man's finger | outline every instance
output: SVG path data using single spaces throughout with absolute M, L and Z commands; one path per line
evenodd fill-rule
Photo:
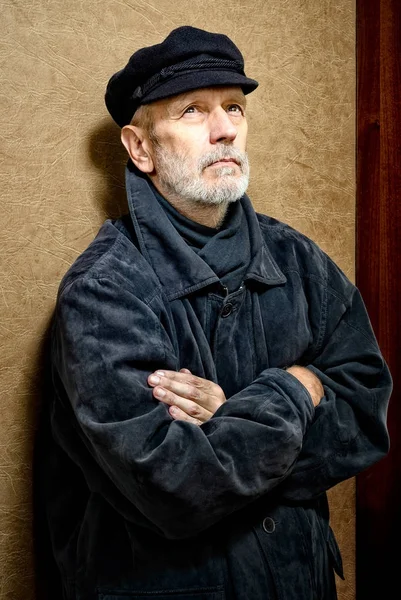
M 166 377 L 152 376 L 149 379 L 150 384 L 171 392 L 182 398 L 191 400 L 202 406 L 207 407 L 209 401 L 208 397 L 201 393 L 199 389 L 188 383 L 170 378 Z
M 176 420 L 181 420 L 192 423 L 199 426 L 203 423 L 199 420 L 189 416 L 183 411 L 179 408 L 175 406 L 173 406 L 169 408 L 169 412 L 173 419 Z
M 219 385 L 209 380 L 194 375 L 187 369 L 183 369 L 179 371 L 157 370 L 149 376 L 148 381 L 151 385 L 157 385 L 161 382 L 156 380 L 157 377 L 162 378 L 160 377 L 166 378 L 169 380 L 187 384 L 197 389 L 202 390 L 205 394 L 215 396 L 221 399 L 225 399 L 223 391 Z
M 214 407 L 215 401 L 213 394 L 213 388 L 208 389 L 207 381 L 185 373 L 167 372 L 162 376 L 157 372 L 149 377 L 148 381 L 151 386 L 159 386 L 174 393 L 179 396 L 195 402 L 201 406 L 209 410 Z
M 213 413 L 200 405 L 192 401 L 182 397 L 174 393 L 159 386 L 155 386 L 153 393 L 157 400 L 169 405 L 177 407 L 190 418 L 204 422 L 210 419 Z
M 226 401 L 225 395 L 221 387 L 217 384 L 209 380 L 194 375 L 187 369 L 178 372 L 167 370 L 157 370 L 148 377 L 148 382 L 151 387 L 156 388 L 160 388 L 157 393 L 162 391 L 174 393 L 178 397 L 192 401 L 212 414 Z M 155 393 L 155 397 L 159 397 Z

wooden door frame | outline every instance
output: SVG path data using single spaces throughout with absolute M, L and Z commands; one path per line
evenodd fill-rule
M 398 588 L 399 568 L 398 561 L 401 527 L 401 268 L 398 264 L 401 257 L 401 0 L 357 0 L 357 191 L 356 214 L 356 281 L 366 304 L 376 335 L 393 377 L 394 386 L 388 416 L 391 449 L 388 456 L 356 478 L 356 586 L 357 600 L 364 600 L 393 597 L 388 590 Z

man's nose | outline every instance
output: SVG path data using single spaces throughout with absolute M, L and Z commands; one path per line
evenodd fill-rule
M 210 115 L 210 142 L 214 144 L 234 141 L 237 135 L 237 127 L 233 123 L 225 109 L 219 108 Z

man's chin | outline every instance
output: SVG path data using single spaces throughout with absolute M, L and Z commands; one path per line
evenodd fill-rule
M 239 166 L 231 164 L 229 165 L 223 165 L 212 165 L 208 168 L 207 175 L 208 179 L 214 180 L 225 177 L 232 177 L 236 179 L 242 176 L 242 172 Z
M 208 204 L 218 204 L 235 202 L 243 196 L 248 186 L 248 181 L 245 182 L 237 177 L 233 178 L 225 177 L 218 181 L 215 181 L 211 184 L 207 186 L 207 194 L 203 194 L 203 203 Z

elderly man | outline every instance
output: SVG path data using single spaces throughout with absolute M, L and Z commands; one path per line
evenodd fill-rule
M 241 53 L 227 36 L 181 26 L 159 44 L 136 51 L 123 69 L 111 77 L 105 94 L 108 111 L 121 128 L 121 139 L 130 156 L 125 177 L 130 215 L 104 224 L 94 241 L 72 266 L 61 283 L 53 325 L 51 359 L 54 392 L 49 400 L 47 449 L 42 464 L 48 521 L 54 557 L 60 571 L 63 600 L 174 600 L 332 600 L 336 598 L 335 573 L 342 577 L 341 559 L 329 522 L 326 490 L 375 463 L 388 452 L 386 412 L 392 381 L 375 339 L 360 294 L 329 257 L 310 240 L 283 223 L 255 212 L 245 192 L 248 184 L 246 97 L 258 84 L 246 76 Z

